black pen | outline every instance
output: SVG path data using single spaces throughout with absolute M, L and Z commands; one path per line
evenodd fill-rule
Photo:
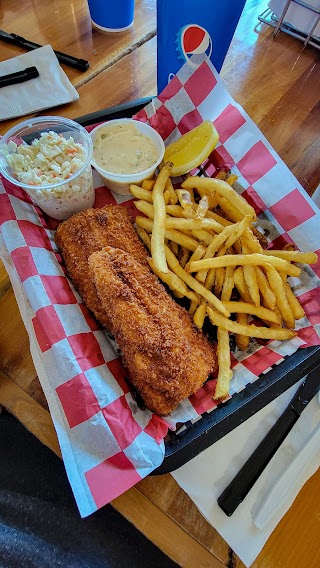
M 0 88 L 24 82 L 39 76 L 39 73 L 36 67 L 33 66 L 20 71 L 2 76 L 0 76 Z
M 12 44 L 17 45 L 24 48 L 28 50 L 32 50 L 40 48 L 42 46 L 13 33 L 8 33 L 0 29 L 0 39 Z M 79 59 L 61 52 L 54 50 L 55 55 L 60 62 L 77 69 L 83 71 L 87 70 L 89 67 L 89 62 L 83 59 Z

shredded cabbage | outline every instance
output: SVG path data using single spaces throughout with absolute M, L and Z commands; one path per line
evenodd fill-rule
M 51 131 L 41 133 L 40 138 L 33 141 L 31 145 L 25 144 L 18 145 L 11 140 L 6 146 L 5 144 L 2 152 L 7 162 L 13 170 L 17 180 L 23 183 L 34 186 L 41 186 L 54 184 L 62 180 L 68 180 L 72 175 L 78 171 L 85 162 L 87 157 L 86 152 L 82 144 L 74 142 L 73 138 L 66 139 L 63 135 Z

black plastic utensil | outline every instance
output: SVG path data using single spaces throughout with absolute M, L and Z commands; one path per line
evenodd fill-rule
M 311 372 L 302 384 L 286 409 L 244 465 L 235 477 L 219 497 L 217 503 L 227 516 L 231 516 L 249 492 L 294 425 L 299 418 L 302 412 L 320 389 L 320 367 L 317 368 Z
M 21 47 L 27 50 L 33 50 L 42 47 L 41 45 L 23 38 L 23 37 L 13 33 L 9 33 L 2 30 L 0 30 L 0 39 L 7 42 Z M 89 68 L 89 62 L 86 60 L 77 58 L 61 52 L 54 50 L 54 52 L 58 60 L 62 63 L 75 68 L 79 70 L 84 71 Z
M 32 66 L 20 71 L 2 76 L 0 76 L 0 88 L 24 82 L 38 77 L 39 73 L 36 67 Z

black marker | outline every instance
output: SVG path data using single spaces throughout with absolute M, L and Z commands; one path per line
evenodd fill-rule
M 20 71 L 2 76 L 0 76 L 0 88 L 24 82 L 39 76 L 39 73 L 36 67 L 33 66 Z
M 0 39 L 12 44 L 17 45 L 24 48 L 28 50 L 32 50 L 40 48 L 42 46 L 13 33 L 8 33 L 0 29 Z M 89 67 L 89 62 L 83 59 L 79 59 L 61 52 L 54 50 L 55 55 L 60 62 L 77 69 L 83 71 L 87 70 Z

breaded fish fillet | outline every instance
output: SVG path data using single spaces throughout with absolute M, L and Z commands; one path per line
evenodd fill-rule
M 62 253 L 67 270 L 76 288 L 87 306 L 101 323 L 111 330 L 108 315 L 101 306 L 93 281 L 88 272 L 88 258 L 92 253 L 100 250 L 107 245 L 119 248 L 131 254 L 138 262 L 147 266 L 148 253 L 139 238 L 134 228 L 130 217 L 127 211 L 123 206 L 115 205 L 108 205 L 100 209 L 88 209 L 74 215 L 59 225 L 56 232 L 55 241 Z
M 93 276 L 98 296 L 102 306 L 110 319 L 114 336 L 122 352 L 125 364 L 129 371 L 131 380 L 149 409 L 161 415 L 169 414 L 184 399 L 198 390 L 216 366 L 215 350 L 202 333 L 196 329 L 187 311 L 175 303 L 155 276 L 147 267 L 143 266 L 133 257 L 118 248 L 108 247 L 91 255 L 89 259 L 89 266 Z

